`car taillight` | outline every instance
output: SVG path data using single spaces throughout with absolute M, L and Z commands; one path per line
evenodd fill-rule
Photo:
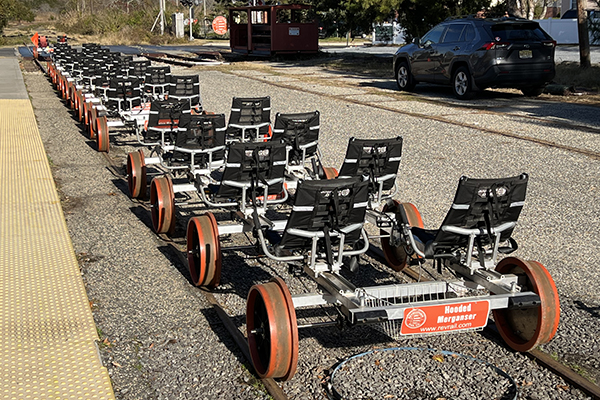
M 486 42 L 488 43 L 484 43 L 480 49 L 481 50 L 488 50 L 499 49 L 508 47 L 511 44 L 507 42 Z
M 556 41 L 552 40 L 548 40 L 550 41 L 543 41 L 544 46 L 551 47 L 556 47 Z

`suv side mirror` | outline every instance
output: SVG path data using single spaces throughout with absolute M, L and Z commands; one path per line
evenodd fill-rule
M 418 45 L 416 46 L 421 47 L 421 41 L 420 37 L 415 37 L 413 40 L 413 44 Z

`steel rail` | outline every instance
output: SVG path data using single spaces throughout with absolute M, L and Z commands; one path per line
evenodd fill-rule
M 370 103 L 355 99 L 342 97 L 305 88 L 299 89 L 298 87 L 279 82 L 267 81 L 254 76 L 237 74 L 232 71 L 225 71 L 228 73 L 240 77 L 259 81 L 271 85 L 287 89 L 299 91 L 350 103 L 370 107 L 404 115 L 448 124 L 461 127 L 472 129 L 483 132 L 525 141 L 549 147 L 580 154 L 589 157 L 593 159 L 600 160 L 600 152 L 578 148 L 546 140 L 524 135 L 520 135 L 496 129 L 487 128 L 454 120 L 440 116 L 430 115 L 401 110 L 376 103 Z M 600 129 L 574 124 L 570 124 L 559 121 L 550 121 L 539 118 L 529 117 L 523 115 L 512 114 L 511 115 L 544 123 L 550 125 L 560 125 L 572 128 L 576 128 L 593 133 L 600 133 Z M 448 105 L 447 103 L 439 102 L 440 104 Z M 487 113 L 493 113 L 488 110 Z

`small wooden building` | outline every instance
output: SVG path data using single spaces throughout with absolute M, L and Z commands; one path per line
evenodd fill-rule
M 231 51 L 237 53 L 267 56 L 278 53 L 318 53 L 318 23 L 311 5 L 290 4 L 290 5 L 256 6 L 235 7 L 229 8 L 230 43 Z

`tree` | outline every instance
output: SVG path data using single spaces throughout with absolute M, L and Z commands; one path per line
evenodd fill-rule
M 25 21 L 32 22 L 35 16 L 33 12 L 28 5 L 21 1 L 17 0 L 0 0 L 0 33 L 2 33 L 4 28 L 7 26 L 10 21 Z

